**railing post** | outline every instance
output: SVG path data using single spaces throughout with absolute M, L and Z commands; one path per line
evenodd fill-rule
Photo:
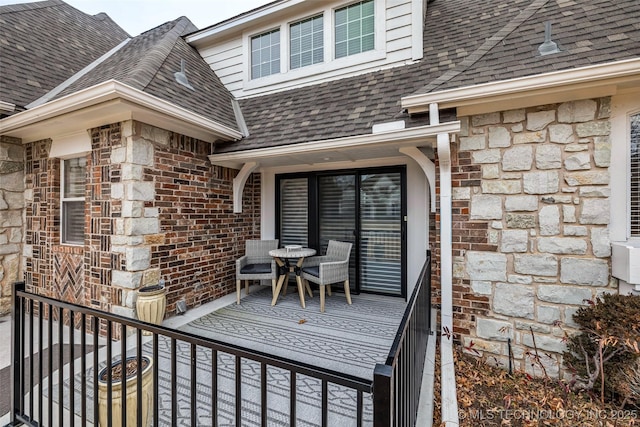
M 11 401 L 10 422 L 7 426 L 15 426 L 23 423 L 17 421 L 16 416 L 20 409 L 19 404 L 21 389 L 21 384 L 23 380 L 23 373 L 22 375 L 23 363 L 22 357 L 23 351 L 21 345 L 23 341 L 22 321 L 24 317 L 24 307 L 22 299 L 18 297 L 17 292 L 25 290 L 25 282 L 14 282 L 13 297 L 12 318 L 11 322 L 12 326 L 12 342 L 11 346 L 12 362 L 10 372 L 10 378 L 13 385 L 11 392 Z
M 377 364 L 374 369 L 373 382 L 373 413 L 374 411 L 373 427 L 391 427 L 394 414 L 393 407 L 394 397 L 393 393 L 394 391 L 392 382 L 393 376 L 393 367 L 385 364 Z

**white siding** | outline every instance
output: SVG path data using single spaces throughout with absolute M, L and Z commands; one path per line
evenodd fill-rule
M 278 74 L 259 79 L 251 80 L 248 75 L 249 65 L 249 41 L 251 36 L 275 27 L 273 19 L 265 18 L 251 27 L 236 31 L 235 36 L 228 36 L 222 41 L 214 40 L 214 44 L 199 48 L 201 54 L 229 90 L 238 98 L 252 96 L 320 82 L 355 75 L 404 64 L 421 57 L 422 45 L 422 18 L 414 16 L 424 13 L 422 2 L 418 0 L 376 0 L 376 50 L 337 60 L 333 59 L 333 16 L 334 10 L 350 2 L 342 0 L 330 2 L 310 2 L 307 8 L 280 21 L 281 35 L 283 73 Z M 324 12 L 325 19 L 325 62 L 294 70 L 285 70 L 288 59 L 288 25 L 296 20 Z

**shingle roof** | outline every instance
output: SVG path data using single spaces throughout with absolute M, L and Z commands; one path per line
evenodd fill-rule
M 496 80 L 504 80 L 562 70 L 640 57 L 640 2 L 636 0 L 584 0 L 580 1 L 562 0 L 551 1 L 543 0 L 530 1 L 530 8 L 535 10 L 528 16 L 526 9 L 521 13 L 527 17 L 517 26 L 504 34 L 497 34 L 496 41 L 493 46 L 472 64 L 459 64 L 457 68 L 458 73 L 435 84 L 431 83 L 420 89 L 417 93 L 423 93 L 484 83 Z M 552 23 L 551 39 L 559 45 L 560 53 L 543 56 L 539 54 L 538 47 L 544 40 L 544 27 L 546 20 Z M 443 2 L 442 7 L 448 9 L 447 13 L 455 12 L 456 1 Z M 503 27 L 508 27 L 510 22 L 502 22 Z
M 17 112 L 23 110 L 24 106 L 42 96 L 127 38 L 128 34 L 103 13 L 94 16 L 88 15 L 59 0 L 50 0 L 33 3 L 0 6 L 0 101 L 8 102 L 16 105 Z
M 185 16 L 173 21 L 165 23 L 134 38 L 107 59 L 59 93 L 56 97 L 61 97 L 112 79 L 153 95 L 237 130 L 238 126 L 232 106 L 232 96 L 195 49 L 188 45 L 181 36 L 197 29 Z M 174 73 L 181 71 L 181 60 L 185 61 L 186 73 L 189 83 L 195 90 L 190 89 L 176 82 Z
M 216 153 L 245 150 L 370 133 L 372 124 L 404 119 L 408 127 L 429 123 L 426 115 L 410 117 L 400 108 L 400 98 L 413 93 L 423 93 L 601 63 L 616 61 L 640 56 L 640 2 L 632 0 L 505 0 L 486 2 L 471 2 L 467 0 L 437 0 L 428 5 L 424 35 L 424 58 L 418 63 L 247 99 L 239 101 L 251 136 L 238 142 L 216 145 Z M 552 39 L 560 46 L 561 53 L 541 57 L 536 49 L 544 40 L 544 21 L 553 22 Z

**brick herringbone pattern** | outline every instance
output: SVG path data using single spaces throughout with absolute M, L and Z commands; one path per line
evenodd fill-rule
M 83 256 L 74 254 L 57 252 L 53 256 L 53 273 L 54 288 L 58 295 L 59 299 L 81 305 L 85 305 L 85 301 L 84 274 L 84 269 Z

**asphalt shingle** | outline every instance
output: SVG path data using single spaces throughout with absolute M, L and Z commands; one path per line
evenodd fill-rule
M 59 0 L 51 0 L 40 2 L 0 6 L 0 95 L 0 101 L 8 102 L 16 105 L 16 112 L 22 111 L 26 105 L 42 96 L 127 38 L 127 33 L 103 13 L 94 16 L 88 15 Z
M 371 133 L 372 124 L 404 119 L 407 127 L 428 124 L 428 117 L 424 115 L 409 117 L 400 107 L 400 98 L 415 93 L 424 93 L 633 58 L 640 57 L 640 3 L 636 0 L 506 0 L 483 2 L 470 2 L 466 0 L 436 0 L 428 5 L 424 34 L 424 58 L 417 63 L 252 98 L 239 101 L 251 136 L 237 142 L 216 145 L 216 153 L 246 150 Z M 552 39 L 559 45 L 561 52 L 541 57 L 537 49 L 544 40 L 544 24 L 547 20 L 553 23 Z M 446 111 L 441 120 L 447 120 Z

